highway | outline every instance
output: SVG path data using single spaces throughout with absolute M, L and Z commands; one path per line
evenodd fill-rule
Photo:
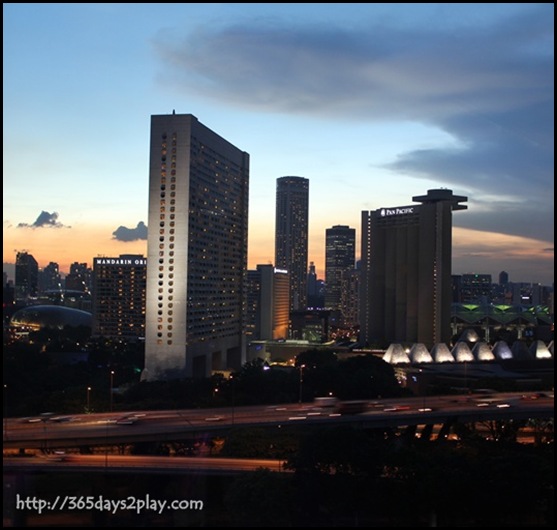
M 79 472 L 88 471 L 133 472 L 165 474 L 182 473 L 212 474 L 235 473 L 255 470 L 259 468 L 267 468 L 273 471 L 282 471 L 287 472 L 283 467 L 283 462 L 279 460 L 265 459 L 248 459 L 205 457 L 176 457 L 141 455 L 124 455 L 112 454 L 82 455 L 73 453 L 62 456 L 58 455 L 43 455 L 36 458 L 4 457 L 3 461 L 4 471 L 50 471 Z
M 554 418 L 554 393 L 517 392 L 513 393 L 496 393 L 491 396 L 476 394 L 471 395 L 427 396 L 367 401 L 365 412 L 357 414 L 339 414 L 327 409 L 315 407 L 312 403 L 241 407 L 155 411 L 131 411 L 117 413 L 89 414 L 66 416 L 46 415 L 29 418 L 16 418 L 4 419 L 4 449 L 38 449 L 47 450 L 77 448 L 81 446 L 87 446 L 154 441 L 162 442 L 183 440 L 201 435 L 216 435 L 234 427 L 279 427 L 291 425 L 328 425 L 348 423 L 380 428 L 391 428 L 414 425 L 453 423 L 457 421 L 466 423 L 494 420 L 540 418 L 545 419 Z

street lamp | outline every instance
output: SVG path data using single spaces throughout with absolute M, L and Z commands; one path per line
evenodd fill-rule
M 422 408 L 418 410 L 421 412 L 431 412 L 431 408 L 426 406 L 426 400 L 428 389 L 428 379 L 425 373 L 425 369 L 419 368 L 419 375 L 417 379 L 416 376 L 412 376 L 413 380 L 418 382 L 418 387 L 419 393 L 422 397 Z
M 234 425 L 235 415 L 235 382 L 234 375 L 230 373 L 229 380 L 231 389 L 232 399 L 232 406 L 231 421 L 232 425 Z
M 8 387 L 7 384 L 4 384 L 4 433 L 5 439 L 8 439 L 8 408 L 7 391 Z
M 114 411 L 113 410 L 113 385 L 114 371 L 111 371 L 110 374 L 110 412 Z
M 90 397 L 91 387 L 89 386 L 87 387 L 86 400 L 86 412 L 89 413 L 90 413 Z
M 305 368 L 305 364 L 303 364 L 299 366 L 300 371 L 299 374 L 299 401 L 300 405 L 302 403 L 303 383 L 303 369 Z

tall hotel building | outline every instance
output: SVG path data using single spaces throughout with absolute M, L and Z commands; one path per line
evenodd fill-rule
M 248 222 L 249 154 L 239 149 L 201 123 L 192 114 L 155 115 L 151 117 L 147 294 L 145 361 L 144 380 L 151 380 L 210 375 L 212 370 L 239 369 L 245 360 L 245 321 Z
M 272 340 L 287 339 L 289 335 L 290 311 L 290 302 L 289 276 L 286 270 L 278 269 L 269 264 L 259 264 L 255 270 L 248 270 L 248 299 L 247 310 L 248 336 L 250 340 Z
M 290 276 L 291 310 L 307 309 L 308 244 L 309 180 L 303 177 L 291 176 L 277 178 L 276 198 L 275 251 L 275 267 L 287 270 Z
M 92 330 L 93 336 L 134 341 L 145 338 L 146 277 L 147 261 L 143 255 L 121 255 L 113 258 L 99 257 L 93 259 L 93 319 Z
M 362 212 L 362 234 L 360 320 L 362 341 L 370 346 L 386 347 L 391 343 L 422 343 L 429 348 L 438 343 L 448 343 L 451 335 L 450 321 L 452 297 L 451 280 L 452 238 L 452 211 L 468 208 L 458 203 L 467 202 L 467 197 L 453 195 L 452 191 L 447 189 L 428 190 L 427 195 L 413 197 L 413 201 L 422 204 L 387 208 Z

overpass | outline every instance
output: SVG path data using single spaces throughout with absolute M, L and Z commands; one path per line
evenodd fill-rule
M 492 396 L 426 396 L 368 401 L 365 412 L 357 414 L 339 414 L 315 407 L 310 404 L 288 404 L 282 405 L 163 411 L 136 411 L 118 415 L 112 414 L 96 414 L 67 417 L 47 417 L 12 419 L 4 423 L 4 449 L 39 449 L 45 451 L 146 442 L 177 442 L 202 436 L 207 438 L 225 435 L 229 430 L 238 428 L 317 427 L 332 425 L 353 425 L 358 427 L 384 429 L 404 428 L 415 429 L 419 426 L 427 426 L 426 432 L 436 425 L 442 425 L 446 431 L 456 423 L 468 423 L 511 420 L 552 419 L 554 415 L 554 394 L 542 394 L 505 393 Z

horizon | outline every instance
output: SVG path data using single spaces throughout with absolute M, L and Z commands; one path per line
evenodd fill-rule
M 7 279 L 15 283 L 15 263 L 3 263 L 3 270 L 7 275 Z M 499 284 L 499 273 L 508 271 L 500 271 L 494 274 L 488 272 L 472 271 L 461 273 L 452 273 L 452 276 L 456 276 L 466 274 L 491 274 L 492 282 L 494 284 Z M 508 284 L 521 284 L 540 285 L 543 287 L 549 287 L 554 288 L 553 284 L 544 284 L 543 282 L 535 281 L 530 281 L 514 280 L 509 277 Z M 60 274 L 63 280 L 69 272 L 59 270 Z M 317 275 L 318 281 L 324 281 L 324 277 Z M 93 269 L 93 263 L 86 265 L 92 269 Z M 39 271 L 45 267 L 43 266 L 39 265 Z M 105 256 L 111 258 L 120 257 L 118 256 Z M 147 259 L 146 252 L 143 258 Z M 249 266 L 247 270 L 252 270 Z

